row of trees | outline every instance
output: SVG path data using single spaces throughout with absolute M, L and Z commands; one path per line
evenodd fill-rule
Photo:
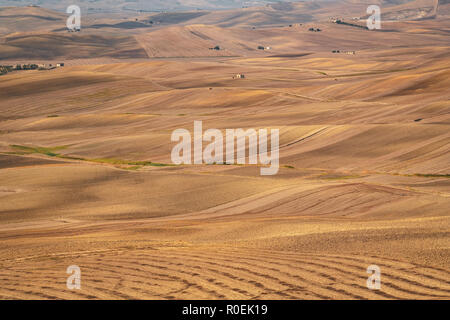
M 0 75 L 3 75 L 7 73 L 12 71 L 12 67 L 8 66 L 0 66 Z
M 362 26 L 357 24 L 349 23 L 339 19 L 335 20 L 336 25 L 337 24 L 340 24 L 349 26 L 356 27 L 368 30 L 369 28 L 365 26 Z
M 40 67 L 36 64 L 26 64 L 22 65 L 18 64 L 17 66 L 16 64 L 15 70 L 35 70 L 39 68 Z
M 21 65 L 19 64 L 15 66 L 8 66 L 0 65 L 0 75 L 4 75 L 8 73 L 13 71 L 26 70 L 34 70 L 39 69 L 39 66 L 36 64 L 27 64 Z

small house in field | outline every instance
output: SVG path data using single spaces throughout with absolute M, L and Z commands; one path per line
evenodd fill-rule
M 55 66 L 60 67 L 64 67 L 65 64 L 63 63 L 57 63 L 57 65 Z
M 233 75 L 233 79 L 245 79 L 245 75 L 243 74 L 238 74 L 234 76 Z

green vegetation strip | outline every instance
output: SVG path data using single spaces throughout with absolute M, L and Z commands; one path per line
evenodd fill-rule
M 107 164 L 118 165 L 140 166 L 152 166 L 156 167 L 175 166 L 170 164 L 155 163 L 148 161 L 131 161 L 118 159 L 110 158 L 102 158 L 98 159 L 85 159 L 85 161 Z
M 450 178 L 450 174 L 415 174 L 414 176 L 420 177 L 431 178 Z
M 43 147 L 31 147 L 16 145 L 11 145 L 12 148 L 18 151 L 18 153 L 25 154 L 41 154 L 53 157 L 59 157 L 60 155 L 56 152 L 67 148 L 66 146 L 62 146 L 49 148 Z
M 32 147 L 17 145 L 11 145 L 10 147 L 16 150 L 15 154 L 40 154 L 48 156 L 53 157 L 70 160 L 76 160 L 96 163 L 116 165 L 134 166 L 126 170 L 138 170 L 139 168 L 147 166 L 160 167 L 175 166 L 171 164 L 156 163 L 148 161 L 132 161 L 110 158 L 89 159 L 83 158 L 74 157 L 62 155 L 56 152 L 69 148 L 67 146 L 49 147 Z

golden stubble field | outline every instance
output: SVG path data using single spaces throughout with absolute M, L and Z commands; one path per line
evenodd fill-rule
M 312 35 L 302 30 L 296 43 L 292 29 L 274 28 L 260 31 L 252 46 L 264 38 L 278 43 L 269 55 L 242 49 L 242 43 L 253 40 L 249 32 L 196 25 L 135 35 L 136 41 L 152 60 L 114 63 L 107 57 L 88 64 L 81 60 L 67 60 L 67 67 L 48 71 L 15 72 L 0 78 L 0 299 L 417 299 L 448 299 L 450 295 L 449 259 L 450 233 L 450 130 L 450 54 L 446 32 L 436 32 L 436 20 L 395 24 L 396 31 L 359 34 L 359 30 L 341 28 L 336 38 L 326 31 L 332 24 L 324 23 L 324 35 Z M 280 128 L 280 172 L 276 176 L 262 177 L 257 166 L 171 166 L 171 134 L 174 129 L 185 128 L 192 131 L 194 120 L 202 120 L 204 128 Z M 191 35 L 230 40 L 228 56 L 201 57 L 202 40 L 189 41 Z M 66 288 L 66 268 L 77 264 L 82 270 L 82 290 L 71 291 Z M 378 265 L 382 273 L 382 288 L 379 292 L 366 289 L 367 266 Z M 333 54 L 329 48 L 356 50 L 357 55 Z M 232 79 L 238 73 L 245 74 L 246 79 Z M 439 28 L 448 28 L 448 22 L 442 20 Z

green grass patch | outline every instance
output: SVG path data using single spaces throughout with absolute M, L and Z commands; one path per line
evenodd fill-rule
M 22 155 L 29 154 L 40 154 L 63 159 L 83 161 L 96 163 L 128 166 L 137 167 L 133 170 L 137 170 L 138 168 L 146 166 L 161 167 L 176 166 L 172 164 L 155 163 L 150 161 L 136 161 L 124 160 L 112 158 L 107 158 L 89 159 L 62 155 L 56 152 L 69 148 L 66 146 L 50 147 L 32 147 L 17 145 L 11 145 L 10 147 L 16 151 L 12 154 L 18 154 Z
M 175 166 L 171 164 L 156 163 L 149 161 L 134 161 L 124 160 L 112 158 L 99 158 L 97 159 L 87 159 L 84 161 L 107 164 L 118 165 L 141 166 L 139 167 L 147 166 L 162 167 L 171 166 Z
M 67 156 L 63 155 L 58 155 L 58 158 L 70 160 L 84 161 L 88 161 L 86 159 L 78 157 Z
M 450 174 L 415 174 L 414 176 L 420 177 L 431 178 L 450 178 Z
M 63 150 L 67 148 L 67 146 L 49 147 L 30 147 L 18 145 L 11 145 L 11 147 L 19 153 L 24 154 L 41 154 L 46 155 L 52 157 L 56 157 L 61 156 L 56 152 Z
M 58 115 L 48 115 L 47 118 L 57 118 L 60 116 Z
M 131 166 L 133 167 L 128 167 L 124 168 L 125 170 L 132 171 L 136 171 L 142 168 L 142 166 Z

